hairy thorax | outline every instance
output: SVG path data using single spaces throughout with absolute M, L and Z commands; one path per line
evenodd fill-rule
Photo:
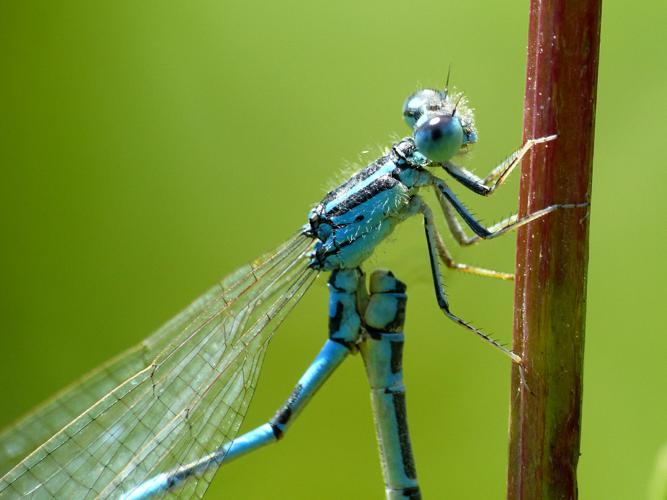
M 429 184 L 431 176 L 423 167 L 427 162 L 416 150 L 412 139 L 404 139 L 393 146 L 389 153 L 372 163 L 335 189 L 329 192 L 325 197 L 309 214 L 309 222 L 305 228 L 305 233 L 318 240 L 310 263 L 311 267 L 319 270 L 348 269 L 357 267 L 372 254 L 376 246 L 390 234 L 398 223 L 415 213 L 411 201 L 419 187 Z

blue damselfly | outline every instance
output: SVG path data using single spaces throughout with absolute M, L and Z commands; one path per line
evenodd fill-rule
M 390 392 L 390 398 L 374 397 L 375 418 L 382 445 L 387 495 L 392 498 L 415 498 L 419 496 L 407 431 L 399 368 L 405 287 L 389 273 L 377 273 L 371 281 L 371 299 L 367 300 L 360 267 L 398 224 L 416 214 L 423 218 L 437 303 L 445 315 L 521 364 L 520 357 L 451 312 L 440 273 L 440 262 L 454 269 L 499 279 L 511 279 L 511 275 L 454 262 L 433 220 L 432 210 L 418 194 L 421 188 L 433 188 L 451 234 L 462 246 L 498 236 L 560 208 L 582 207 L 586 204 L 562 204 L 545 207 L 524 218 L 510 217 L 488 228 L 479 223 L 436 172 L 443 171 L 476 194 L 490 195 L 501 185 L 532 146 L 555 139 L 554 135 L 529 141 L 482 179 L 450 161 L 478 140 L 473 115 L 461 94 L 429 89 L 417 91 L 404 104 L 403 115 L 414 134 L 393 144 L 386 153 L 329 193 L 309 212 L 307 223 L 283 245 L 227 277 L 139 345 L 108 362 L 18 422 L 0 436 L 0 495 L 69 498 L 107 497 L 142 498 L 169 491 L 186 497 L 203 495 L 217 469 L 223 463 L 282 437 L 297 413 L 349 352 L 361 350 L 372 386 Z M 242 436 L 236 437 L 250 403 L 269 340 L 320 272 L 332 272 L 329 340 L 283 407 L 270 422 Z M 468 237 L 459 218 L 476 234 Z M 385 339 L 376 347 L 366 339 Z

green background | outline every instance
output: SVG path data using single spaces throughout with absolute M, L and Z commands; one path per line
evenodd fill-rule
M 481 140 L 467 164 L 483 175 L 520 143 L 528 2 L 409 2 L 95 1 L 5 1 L 0 2 L 0 350 L 0 426 L 7 424 L 70 381 L 144 337 L 220 277 L 281 242 L 305 221 L 306 211 L 333 185 L 407 131 L 399 115 L 404 97 L 419 86 L 440 86 L 451 62 L 453 84 L 466 92 L 475 111 Z M 606 2 L 603 20 L 592 213 L 580 491 L 583 499 L 634 499 L 646 497 L 659 448 L 667 441 L 667 338 L 663 321 L 665 270 L 665 89 L 664 36 L 665 2 Z M 366 268 L 390 267 L 409 284 L 406 359 L 409 415 L 418 472 L 426 498 L 486 499 L 504 497 L 506 469 L 509 361 L 443 318 L 434 301 L 421 225 L 416 218 L 403 226 L 377 252 Z M 365 379 L 358 357 L 339 369 L 282 443 L 231 465 L 215 479 L 211 498 L 383 498 Z M 272 415 L 326 337 L 326 277 L 321 277 L 273 341 L 245 427 L 255 426 Z M 503 340 L 511 339 L 512 285 L 449 272 L 446 276 L 454 311 Z M 514 236 L 455 253 L 460 260 L 507 271 L 512 269 Z M 486 221 L 495 221 L 515 210 L 518 175 L 491 200 L 461 195 Z

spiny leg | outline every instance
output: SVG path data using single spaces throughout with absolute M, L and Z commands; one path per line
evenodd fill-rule
M 478 194 L 485 196 L 490 195 L 503 183 L 526 154 L 533 146 L 556 139 L 556 135 L 527 140 L 523 146 L 512 154 L 490 172 L 485 178 L 481 178 L 464 168 L 457 166 L 450 162 L 446 162 L 442 167 L 456 180 L 469 189 Z
M 440 272 L 437 255 L 436 230 L 431 209 L 417 196 L 413 196 L 413 203 L 417 203 L 417 209 L 424 217 L 425 230 L 436 297 L 439 306 L 445 315 L 460 325 L 471 331 L 501 351 L 508 356 L 516 363 L 521 364 L 521 357 L 504 346 L 469 323 L 463 320 L 453 313 L 450 309 Z
M 469 265 L 455 261 L 447 248 L 445 242 L 436 227 L 435 229 L 436 247 L 440 260 L 449 268 L 455 270 L 480 276 L 510 281 L 514 280 L 514 275 L 511 273 L 507 273 Z
M 488 277 L 510 281 L 514 279 L 513 273 L 507 273 L 464 264 L 455 261 L 446 246 L 443 239 L 438 231 L 436 231 L 436 241 L 438 254 L 443 263 L 449 268 L 485 277 Z M 435 188 L 436 196 L 441 207 L 450 232 L 459 245 L 466 246 L 479 241 L 478 237 L 471 238 L 467 235 L 463 226 L 456 217 L 454 210 L 437 188 Z
M 469 238 L 466 236 L 463 242 L 459 241 L 462 245 L 468 245 L 476 243 L 481 239 L 490 239 L 495 238 L 555 211 L 560 209 L 579 208 L 590 206 L 588 202 L 576 203 L 555 204 L 539 210 L 520 219 L 515 215 L 489 227 L 484 227 L 460 201 L 447 185 L 441 179 L 435 178 L 434 183 L 438 195 L 438 199 L 449 224 L 454 215 L 450 213 L 448 218 L 447 204 L 450 204 L 477 236 Z M 461 232 L 464 234 L 461 227 Z
M 437 187 L 434 186 L 436 196 L 444 216 L 449 229 L 456 242 L 461 246 L 468 246 L 478 242 L 482 239 L 477 235 L 469 236 L 464 227 L 459 220 L 453 207 L 444 196 Z M 518 214 L 513 215 L 489 227 L 490 232 L 514 223 L 518 220 Z
M 269 444 L 276 442 L 284 436 L 289 426 L 310 401 L 317 391 L 347 356 L 360 336 L 361 318 L 357 310 L 357 292 L 363 276 L 359 269 L 333 271 L 329 281 L 330 297 L 329 339 L 299 380 L 293 391 L 284 404 L 270 421 L 246 433 L 223 445 L 215 451 L 189 464 L 184 465 L 174 470 L 157 475 L 140 485 L 129 493 L 122 496 L 122 500 L 139 500 L 170 492 L 189 478 L 200 475 Z

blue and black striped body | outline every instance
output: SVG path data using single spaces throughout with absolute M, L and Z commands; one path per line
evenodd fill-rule
M 366 367 L 387 500 L 417 500 L 421 498 L 408 430 L 402 362 L 407 287 L 386 270 L 372 273 L 369 290 L 360 267 L 398 224 L 414 214 L 422 216 L 437 304 L 444 315 L 496 347 L 521 366 L 522 358 L 451 312 L 439 265 L 483 276 L 512 280 L 513 275 L 454 262 L 436 226 L 432 208 L 417 194 L 422 187 L 432 187 L 453 238 L 462 246 L 499 236 L 561 208 L 587 207 L 587 202 L 552 205 L 521 218 L 513 216 L 488 228 L 478 221 L 437 173 L 444 170 L 456 181 L 477 194 L 490 196 L 534 145 L 554 140 L 556 135 L 531 139 L 483 178 L 449 161 L 478 140 L 472 113 L 461 94 L 427 88 L 413 93 L 404 104 L 403 117 L 414 134 L 394 144 L 389 151 L 333 190 L 309 213 L 307 225 L 277 250 L 245 266 L 216 286 L 136 349 L 132 349 L 20 422 L 16 429 L 18 451 L 7 456 L 21 461 L 0 480 L 0 491 L 33 496 L 73 497 L 119 497 L 124 500 L 139 500 L 170 494 L 201 497 L 218 467 L 269 444 L 280 441 L 320 387 L 351 353 L 360 353 Z M 245 434 L 237 435 L 254 390 L 266 347 L 275 331 L 321 270 L 330 271 L 329 338 L 273 418 Z M 50 420 L 53 410 L 68 407 L 61 417 L 74 418 L 47 441 L 23 439 L 37 422 Z M 469 238 L 457 215 L 476 235 Z M 353 487 L 341 495 L 354 495 Z M 92 393 L 96 402 L 89 407 Z
M 372 163 L 335 189 L 329 192 L 325 197 L 309 214 L 309 222 L 304 229 L 304 233 L 318 240 L 309 265 L 316 270 L 352 269 L 361 265 L 372 253 L 377 245 L 386 238 L 401 221 L 416 213 L 412 200 L 419 188 L 431 184 L 432 177 L 424 168 L 430 162 L 418 152 L 412 138 L 406 138 L 394 145 L 389 153 Z

